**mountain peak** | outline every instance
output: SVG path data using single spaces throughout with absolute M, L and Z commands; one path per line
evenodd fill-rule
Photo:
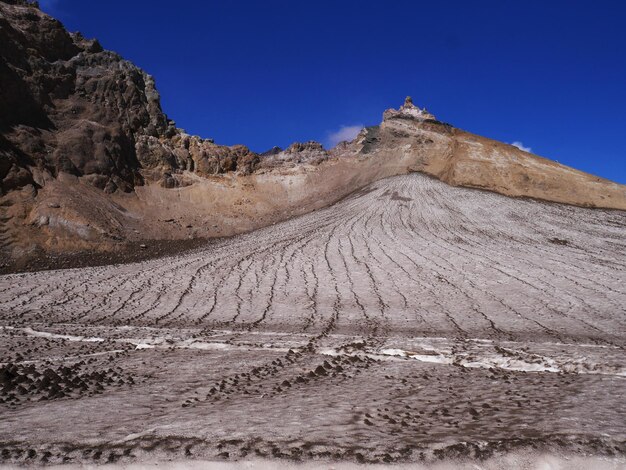
M 394 109 L 389 109 L 384 112 L 383 117 L 383 122 L 392 119 L 404 119 L 427 120 L 436 120 L 436 117 L 427 111 L 426 108 L 420 108 L 413 103 L 411 96 L 407 96 L 402 106 L 398 110 Z

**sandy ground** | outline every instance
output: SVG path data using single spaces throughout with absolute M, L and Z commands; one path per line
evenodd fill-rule
M 484 465 L 524 451 L 551 459 L 592 457 L 615 469 L 626 452 L 625 358 L 626 292 L 626 213 L 507 198 L 493 193 L 451 187 L 422 175 L 415 174 L 382 180 L 331 207 L 178 256 L 130 264 L 0 276 L 0 457 L 6 463 L 118 463 L 188 459 L 254 462 L 248 459 L 368 463 L 419 463 L 424 466 L 459 458 Z

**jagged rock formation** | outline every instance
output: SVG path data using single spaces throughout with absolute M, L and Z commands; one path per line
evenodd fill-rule
M 523 196 L 589 207 L 604 207 L 626 209 L 626 187 L 610 181 L 561 165 L 556 162 L 527 153 L 513 146 L 472 134 L 441 122 L 425 110 L 416 107 L 409 96 L 399 111 L 392 109 L 385 111 L 382 125 L 365 129 L 358 139 L 359 151 L 382 159 L 400 157 L 410 161 L 410 170 L 424 172 L 452 185 L 485 189 L 516 197 Z
M 264 153 L 258 167 L 260 169 L 269 169 L 279 167 L 294 167 L 295 165 L 302 164 L 317 165 L 331 157 L 329 153 L 320 143 L 314 141 L 310 141 L 305 143 L 295 143 L 291 145 L 285 150 L 275 147 L 269 151 Z
M 97 41 L 88 41 L 78 34 L 71 35 L 64 30 L 63 26 L 34 7 L 13 2 L 17 5 L 0 4 L 0 43 L 2 60 L 0 67 L 2 86 L 0 94 L 3 161 L 2 192 L 32 184 L 37 188 L 45 185 L 47 180 L 62 172 L 88 178 L 92 184 L 111 193 L 116 190 L 130 191 L 141 178 L 133 149 L 135 134 L 160 134 L 167 128 L 166 118 L 160 110 L 159 99 L 152 78 L 113 52 L 103 51 Z
M 246 174 L 255 170 L 259 157 L 244 146 L 227 147 L 215 145 L 212 141 L 186 135 L 161 111 L 160 99 L 152 77 L 115 53 L 103 50 L 96 40 L 87 40 L 78 33 L 69 34 L 59 22 L 42 13 L 34 4 L 18 1 L 0 3 L 0 80 L 3 86 L 0 90 L 0 150 L 3 156 L 0 171 L 2 194 L 30 184 L 37 188 L 45 186 L 47 180 L 63 173 L 78 176 L 109 193 L 119 190 L 127 192 L 144 183 L 143 170 L 177 171 L 182 170 L 196 170 L 202 176 L 234 171 Z
M 381 125 L 365 128 L 354 141 L 326 150 L 317 142 L 297 143 L 284 150 L 276 147 L 260 155 L 242 145 L 222 146 L 209 139 L 188 135 L 163 113 L 153 78 L 139 68 L 78 33 L 68 33 L 62 25 L 26 0 L 0 0 L 0 237 L 0 264 L 48 253 L 88 249 L 111 250 L 132 239 L 181 239 L 230 235 L 260 227 L 325 206 L 378 179 L 419 170 L 453 185 L 475 187 L 513 196 L 525 196 L 583 206 L 626 209 L 625 187 L 529 154 L 511 146 L 462 131 L 440 121 L 408 99 L 399 110 L 386 110 Z

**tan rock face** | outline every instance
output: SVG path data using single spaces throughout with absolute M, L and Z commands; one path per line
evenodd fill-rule
M 433 115 L 416 107 L 410 102 L 405 104 L 398 110 L 385 110 L 383 122 L 380 126 L 366 129 L 356 140 L 357 152 L 386 160 L 400 160 L 406 162 L 407 171 L 420 171 L 434 176 L 451 185 L 484 189 L 515 197 L 528 197 L 588 207 L 626 209 L 626 187 L 602 178 L 591 175 L 523 151 L 513 146 L 463 131 L 436 120 Z

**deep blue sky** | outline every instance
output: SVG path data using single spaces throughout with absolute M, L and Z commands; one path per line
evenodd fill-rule
M 379 124 L 384 109 L 399 106 L 407 94 L 442 120 L 464 129 L 506 142 L 520 141 L 538 154 L 626 184 L 626 1 L 502 1 L 327 1 L 269 0 L 265 1 L 77 0 L 42 0 L 42 8 L 60 19 L 71 31 L 79 30 L 89 37 L 97 37 L 105 48 L 114 50 L 155 76 L 165 112 L 187 131 L 226 144 L 243 143 L 257 151 L 310 139 L 328 142 L 329 135 L 344 126 Z

